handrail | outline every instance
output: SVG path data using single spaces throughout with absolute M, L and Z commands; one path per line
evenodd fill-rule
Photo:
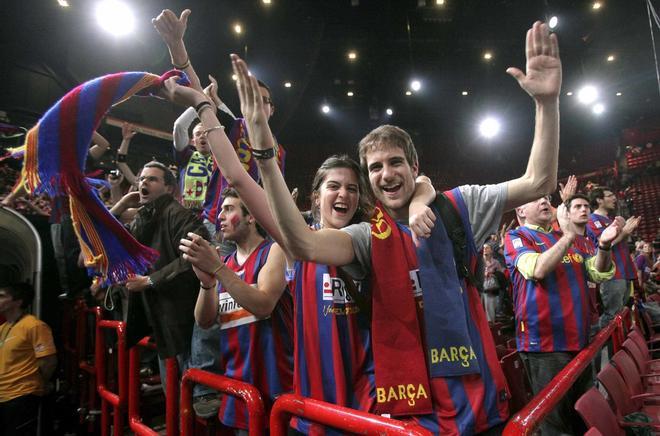
M 430 434 L 427 430 L 411 422 L 400 421 L 364 412 L 293 394 L 284 394 L 279 397 L 273 405 L 270 418 L 270 436 L 283 436 L 287 434 L 288 423 L 292 415 L 303 417 L 318 423 L 354 433 L 370 435 L 413 435 L 425 436 Z
M 126 353 L 126 340 L 125 323 L 120 321 L 102 320 L 98 320 L 96 330 L 96 350 L 95 348 L 96 378 L 97 390 L 101 398 L 101 432 L 102 436 L 108 436 L 109 415 L 108 404 L 113 407 L 113 419 L 114 429 L 113 434 L 117 436 L 122 436 L 124 425 L 122 418 L 127 404 L 127 383 L 128 361 Z M 105 351 L 105 337 L 101 329 L 106 329 L 115 330 L 117 334 L 117 340 L 118 392 L 114 393 L 105 386 L 107 381 Z
M 630 316 L 630 310 L 625 306 L 606 327 L 596 334 L 590 344 L 582 350 L 553 378 L 551 382 L 508 422 L 502 434 L 506 436 L 529 435 L 554 408 L 586 368 L 590 365 L 592 360 L 611 336 L 615 353 L 619 350 L 624 337 L 623 326 L 623 318 Z
M 235 397 L 245 402 L 248 410 L 248 433 L 252 436 L 259 436 L 264 434 L 265 420 L 265 410 L 262 396 L 258 389 L 247 383 L 198 369 L 193 368 L 187 370 L 182 378 L 180 403 L 181 407 L 180 411 L 182 436 L 193 436 L 194 413 L 192 410 L 192 393 L 194 384 L 201 384 L 224 393 Z
M 81 414 L 80 419 L 81 425 L 86 418 L 90 418 L 88 425 L 88 432 L 94 432 L 94 416 L 97 411 L 96 406 L 97 399 L 96 396 L 97 392 L 96 385 L 97 370 L 95 364 L 91 364 L 87 362 L 87 332 L 90 325 L 87 315 L 90 314 L 94 316 L 94 331 L 96 336 L 96 326 L 102 318 L 102 311 L 100 307 L 88 307 L 82 300 L 76 307 L 77 323 L 76 340 L 77 356 L 78 360 L 77 365 L 80 370 L 87 374 L 87 404 L 85 404 L 85 396 L 82 393 L 86 387 L 80 386 L 80 411 L 84 411 L 87 406 L 87 416 Z M 96 361 L 96 348 L 94 348 L 94 356 Z
M 155 349 L 156 345 L 150 342 L 148 336 L 142 339 L 134 346 L 129 350 L 129 382 L 128 403 L 129 425 L 132 431 L 137 435 L 157 436 L 158 433 L 142 422 L 140 414 L 140 347 Z M 178 389 L 178 365 L 175 357 L 166 358 L 166 377 L 168 381 L 166 388 L 166 436 L 174 436 L 178 435 L 178 399 L 179 394 Z

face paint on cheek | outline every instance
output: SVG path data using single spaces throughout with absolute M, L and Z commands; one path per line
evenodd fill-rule
M 231 217 L 230 222 L 232 226 L 232 227 L 236 228 L 240 222 L 240 218 L 238 216 L 234 215 L 235 216 Z

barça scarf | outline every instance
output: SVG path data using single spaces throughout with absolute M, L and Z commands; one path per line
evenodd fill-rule
M 88 81 L 71 90 L 54 105 L 46 113 L 28 133 L 26 139 L 22 180 L 28 192 L 35 194 L 47 193 L 51 198 L 68 197 L 74 228 L 78 237 L 86 266 L 106 285 L 122 282 L 132 275 L 143 274 L 159 255 L 156 251 L 137 242 L 117 219 L 113 217 L 85 178 L 83 171 L 92 136 L 102 118 L 112 106 L 119 104 L 135 94 L 145 96 L 154 95 L 166 79 L 177 75 L 179 84 L 188 85 L 188 80 L 181 71 L 170 71 L 161 76 L 140 72 L 128 72 L 111 74 Z

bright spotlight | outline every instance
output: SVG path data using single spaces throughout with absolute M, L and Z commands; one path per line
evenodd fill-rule
M 285 82 L 284 85 L 285 88 L 290 88 L 292 87 L 292 83 L 290 82 Z
M 416 92 L 420 90 L 421 88 L 421 82 L 418 80 L 413 80 L 410 85 L 410 88 L 414 91 Z
M 592 5 L 592 9 L 594 10 L 598 10 L 602 8 L 602 3 L 598 1 L 595 1 Z
M 355 94 L 351 91 L 348 91 L 347 94 L 348 97 L 353 97 L 354 95 Z
M 408 90 L 405 92 L 406 97 L 407 96 L 411 96 L 412 95 L 412 91 Z
M 491 117 L 488 117 L 481 122 L 479 126 L 479 130 L 481 135 L 489 139 L 495 137 L 499 133 L 501 126 L 499 122 L 495 119 Z
M 237 81 L 238 79 L 237 75 L 236 74 L 232 74 L 231 78 L 232 78 L 233 81 Z
M 461 94 L 463 96 L 467 96 L 469 94 L 468 91 L 462 91 Z
M 565 94 L 568 96 L 572 96 L 573 94 L 573 92 L 571 91 L 569 91 Z
M 234 25 L 233 29 L 236 34 L 241 34 L 243 32 L 242 25 L 237 23 L 237 24 Z
M 616 95 L 616 96 L 620 96 L 623 94 L 621 92 L 617 92 Z
M 271 4 L 271 0 L 262 0 L 265 5 L 269 5 Z
M 355 60 L 357 57 L 357 53 L 355 51 L 352 51 L 348 52 L 347 56 L 349 60 Z
M 558 24 L 558 20 L 557 16 L 552 16 L 549 20 L 548 25 L 550 29 L 552 29 L 556 28 Z
M 104 30 L 117 36 L 122 36 L 128 34 L 133 30 L 135 21 L 133 13 L 129 7 L 124 3 L 118 0 L 105 0 L 97 4 L 96 9 L 96 16 L 98 23 Z
M 436 0 L 436 5 L 441 6 L 445 4 L 445 0 Z
M 603 113 L 605 110 L 605 106 L 601 103 L 596 103 L 596 104 L 592 106 L 592 111 L 595 115 L 599 115 Z
M 62 7 L 66 7 L 65 8 L 70 6 L 67 0 L 58 0 L 58 4 Z
M 610 55 L 607 57 L 607 61 L 609 62 L 613 62 L 615 60 L 615 56 L 614 55 Z
M 393 114 L 393 110 L 391 108 L 387 108 L 386 110 L 386 114 L 389 116 L 392 116 Z
M 488 52 L 485 52 L 483 56 L 484 59 L 487 60 L 491 60 L 493 56 L 492 53 Z
M 328 114 L 330 111 L 331 110 L 329 106 L 327 105 L 323 105 L 321 109 L 324 114 Z
M 587 85 L 580 89 L 577 96 L 579 101 L 584 104 L 590 104 L 594 102 L 598 97 L 598 91 L 595 87 L 591 85 Z

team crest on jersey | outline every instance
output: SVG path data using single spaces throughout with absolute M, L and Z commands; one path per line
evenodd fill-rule
M 372 222 L 372 229 L 371 231 L 372 235 L 382 240 L 387 238 L 392 234 L 392 230 L 389 224 L 384 220 L 384 216 L 382 211 L 379 207 L 375 207 L 374 216 L 371 220 Z
M 513 238 L 512 241 L 513 247 L 516 248 L 522 248 L 523 246 L 522 240 L 519 238 Z
M 327 273 L 323 273 L 323 301 L 331 301 L 336 304 L 344 304 L 353 303 L 353 300 L 347 290 L 344 281 L 338 277 L 332 277 Z
M 600 221 L 596 220 L 595 222 L 594 220 L 594 226 L 599 229 L 602 228 L 602 225 Z

